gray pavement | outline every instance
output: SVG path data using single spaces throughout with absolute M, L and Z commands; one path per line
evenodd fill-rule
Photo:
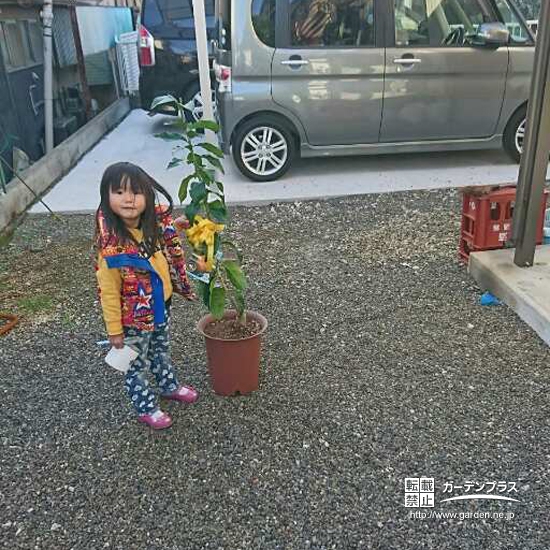
M 330 549 L 543 550 L 550 548 L 548 525 L 550 469 L 549 348 L 508 307 L 479 307 L 480 291 L 457 259 L 460 200 L 457 192 L 442 190 L 233 208 L 230 234 L 245 251 L 249 281 L 248 306 L 262 312 L 270 321 L 263 352 L 260 390 L 249 397 L 221 398 L 210 392 L 203 344 L 193 327 L 202 310 L 175 299 L 173 357 L 180 374 L 201 391 L 201 400 L 192 407 L 168 406 L 176 421 L 168 433 L 153 436 L 134 419 L 123 392 L 121 376 L 107 367 L 94 341 L 103 338 L 90 259 L 91 215 L 72 215 L 60 223 L 44 216 L 28 217 L 0 258 L 0 302 L 5 308 L 27 315 L 19 327 L 0 340 L 0 391 L 4 421 L 0 425 L 1 549 L 78 550 Z M 405 508 L 405 478 L 435 478 L 434 508 Z M 446 497 L 464 495 L 500 482 L 516 501 L 466 500 L 442 502 Z M 410 511 L 456 516 L 415 518 Z M 507 513 L 500 518 L 478 516 L 487 513 Z
M 500 184 L 517 181 L 518 168 L 501 150 L 493 151 L 468 151 L 464 152 L 305 159 L 301 161 L 283 178 L 274 182 L 258 183 L 247 180 L 238 171 L 230 157 L 225 160 L 226 175 L 223 179 L 228 203 L 257 203 L 409 190 Z M 167 172 L 166 167 L 171 158 L 171 144 L 154 137 L 155 133 L 162 131 L 164 122 L 169 121 L 169 117 L 148 117 L 144 111 L 134 109 L 120 125 L 86 154 L 72 171 L 60 181 L 46 197 L 47 204 L 55 211 L 90 211 L 96 209 L 99 201 L 99 182 L 103 171 L 109 164 L 120 161 L 130 161 L 140 165 L 149 172 L 176 197 L 183 171 L 179 168 Z M 45 212 L 44 206 L 37 204 L 32 212 Z

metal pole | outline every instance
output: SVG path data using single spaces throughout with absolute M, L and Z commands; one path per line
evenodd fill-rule
M 526 134 L 520 168 L 514 216 L 513 241 L 516 247 L 514 263 L 521 267 L 533 266 L 536 244 L 536 230 L 540 214 L 550 151 L 550 0 L 543 0 L 539 19 L 534 66 L 527 117 Z
M 214 120 L 211 89 L 210 70 L 207 43 L 207 32 L 204 0 L 193 0 L 193 8 L 199 70 L 200 85 L 204 111 L 203 116 L 205 120 Z M 209 142 L 215 143 L 217 139 L 213 132 L 206 130 L 206 136 Z
M 44 60 L 44 97 L 45 135 L 45 140 L 46 154 L 53 150 L 54 143 L 53 134 L 53 88 L 52 65 L 52 33 L 53 11 L 53 5 L 52 0 L 44 0 L 43 9 L 41 14 L 43 22 L 43 38 Z

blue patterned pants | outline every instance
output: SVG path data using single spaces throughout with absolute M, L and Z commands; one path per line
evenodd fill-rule
M 166 322 L 155 327 L 153 332 L 140 331 L 133 328 L 124 329 L 126 339 L 133 339 L 131 345 L 139 354 L 126 374 L 125 388 L 136 411 L 139 415 L 152 413 L 159 407 L 156 394 L 149 384 L 147 377 L 148 368 L 154 375 L 161 394 L 168 394 L 178 390 L 179 384 L 171 362 L 170 353 L 170 339 L 169 334 L 170 310 L 169 305 L 166 309 Z

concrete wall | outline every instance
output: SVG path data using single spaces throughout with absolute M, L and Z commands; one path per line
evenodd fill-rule
M 36 194 L 41 197 L 61 178 L 66 175 L 84 154 L 89 150 L 107 133 L 112 129 L 127 115 L 130 110 L 129 100 L 125 98 L 119 100 L 98 115 L 59 145 L 49 154 L 44 156 L 26 170 L 20 173 L 21 177 Z M 37 200 L 35 195 L 17 178 L 8 184 L 8 192 L 0 195 L 0 235 L 7 233 L 14 229 L 24 213 Z

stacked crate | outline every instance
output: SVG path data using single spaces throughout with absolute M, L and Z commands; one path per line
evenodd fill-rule
M 492 190 L 480 195 L 464 192 L 463 199 L 461 230 L 459 249 L 459 256 L 467 263 L 470 252 L 503 248 L 512 235 L 512 224 L 516 193 L 516 188 L 512 186 Z M 543 230 L 548 191 L 545 191 L 538 220 L 536 239 L 537 244 L 541 244 L 543 240 Z

